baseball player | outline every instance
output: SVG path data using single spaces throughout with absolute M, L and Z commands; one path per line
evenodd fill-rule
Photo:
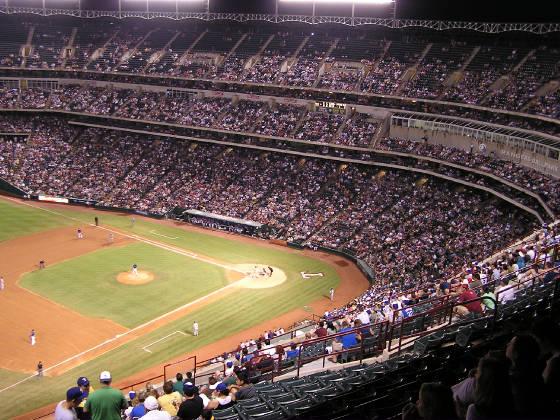
M 38 365 L 37 366 L 37 373 L 38 371 L 37 375 L 39 376 L 43 376 L 43 366 L 42 361 L 39 361 Z
M 0 291 L 3 291 L 5 289 L 5 285 L 4 280 L 2 276 L 0 276 Z
M 331 288 L 329 292 L 330 300 L 333 301 L 334 299 L 334 288 Z
M 30 342 L 31 346 L 34 346 L 36 343 L 36 335 L 34 329 L 32 329 L 30 335 Z
M 132 270 L 132 274 L 135 276 L 139 275 L 138 274 L 137 269 L 137 264 L 133 264 Z
M 109 235 L 109 239 L 110 243 L 113 243 L 114 241 L 114 237 L 113 233 L 110 233 Z
M 267 274 L 267 271 L 265 267 L 263 267 L 262 270 L 262 275 L 264 278 Z
M 253 278 L 257 278 L 258 276 L 258 267 L 255 265 L 253 269 L 253 274 L 252 276 Z
M 199 334 L 199 327 L 197 322 L 195 320 L 193 323 L 193 334 L 194 336 L 198 336 Z
M 268 276 L 271 277 L 273 272 L 273 268 L 270 266 L 268 266 L 269 273 Z
M 79 227 L 77 230 L 77 235 L 78 239 L 79 239 L 83 238 L 83 234 L 81 229 Z

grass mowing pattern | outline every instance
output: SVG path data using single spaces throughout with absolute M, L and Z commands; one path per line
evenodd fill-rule
M 242 289 L 161 328 L 81 365 L 55 378 L 34 378 L 0 394 L 0 412 L 3 418 L 8 418 L 62 399 L 66 390 L 75 385 L 78 376 L 87 376 L 98 389 L 96 378 L 100 371 L 108 369 L 112 372 L 114 378 L 119 379 L 247 329 L 261 322 L 273 319 L 285 313 L 328 295 L 328 290 L 339 283 L 339 278 L 332 268 L 316 260 L 291 252 L 285 252 L 201 234 L 139 220 L 131 228 L 130 218 L 104 212 L 97 212 L 100 222 L 104 226 L 112 226 L 153 239 L 217 258 L 230 263 L 259 263 L 273 265 L 284 270 L 287 276 L 286 282 L 274 288 L 253 290 Z M 43 226 L 57 227 L 92 223 L 95 214 L 63 210 L 54 211 L 79 220 L 73 220 L 28 207 L 9 205 L 18 209 L 17 213 L 27 210 L 26 220 L 17 231 L 19 235 L 45 230 Z M 150 348 L 151 354 L 141 348 L 177 330 L 190 334 L 194 318 L 200 324 L 200 337 L 176 335 Z M 130 269 L 132 255 L 115 257 L 119 272 Z M 14 382 L 28 375 L 5 371 L 0 373 L 0 382 L 10 381 L 13 373 Z M 300 271 L 323 272 L 324 277 L 305 280 L 301 279 Z M 161 307 L 167 304 L 167 299 L 156 299 L 152 296 L 149 306 Z M 122 303 L 123 293 L 115 298 L 120 313 L 128 307 Z M 85 278 L 83 264 L 69 272 L 73 276 L 78 273 Z M 110 267 L 103 272 L 95 272 L 97 279 L 112 275 Z M 37 224 L 33 232 L 33 223 L 42 220 L 41 215 L 46 215 L 47 224 Z M 165 269 L 155 267 L 154 274 Z M 150 246 L 150 253 L 160 249 Z M 0 210 L 5 203 L 0 199 Z M 48 268 L 58 269 L 58 264 Z M 65 269 L 64 263 L 60 263 L 61 269 Z M 163 289 L 157 289 L 158 297 Z M 179 238 L 170 239 L 159 235 Z M 195 261 L 188 259 L 188 265 Z M 143 286 L 131 286 L 138 289 Z M 182 300 L 181 305 L 187 302 Z
M 20 285 L 87 316 L 94 318 L 108 318 L 128 328 L 132 328 L 194 300 L 226 285 L 227 281 L 225 271 L 221 268 L 143 243 L 135 243 L 123 247 L 107 248 L 47 267 L 45 270 L 38 270 L 25 274 L 20 281 Z M 115 279 L 120 272 L 131 270 L 133 262 L 142 270 L 154 273 L 154 280 L 148 283 L 137 285 L 122 284 Z
M 75 221 L 32 208 L 28 206 L 18 205 L 4 200 L 0 200 L 0 242 L 6 241 L 21 236 L 55 229 L 76 224 Z

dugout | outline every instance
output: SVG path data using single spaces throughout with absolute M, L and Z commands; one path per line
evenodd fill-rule
M 258 222 L 237 218 L 217 214 L 193 209 L 187 209 L 175 208 L 173 211 L 173 215 L 177 218 L 192 224 L 199 225 L 209 228 L 224 230 L 235 233 L 244 234 L 252 236 L 262 236 L 267 230 L 266 225 Z

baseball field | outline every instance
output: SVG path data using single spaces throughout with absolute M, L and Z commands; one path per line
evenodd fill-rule
M 19 200 L 3 197 L 0 201 L 0 273 L 4 278 L 6 287 L 0 294 L 0 315 L 3 325 L 0 343 L 0 418 L 32 418 L 49 411 L 79 376 L 87 376 L 95 387 L 100 370 L 111 370 L 116 387 L 161 374 L 164 363 L 195 354 L 202 360 L 236 347 L 240 341 L 257 337 L 264 329 L 288 327 L 295 321 L 342 305 L 368 288 L 368 282 L 356 267 L 340 257 L 321 252 L 295 250 L 258 240 L 200 228 L 169 220 L 155 220 L 136 216 L 133 223 L 130 215 L 62 205 Z M 255 265 L 259 271 L 273 267 L 272 275 L 252 275 Z M 44 364 L 44 377 L 35 376 L 39 360 Z M 196 319 L 201 335 L 193 337 L 192 325 Z M 334 303 L 327 298 L 330 287 L 336 288 Z M 32 329 L 36 332 L 36 344 L 32 347 L 29 336 Z M 138 265 L 138 274 L 132 272 L 133 263 Z M 78 239 L 77 229 L 83 231 L 83 237 Z M 94 224 L 95 215 L 99 221 L 99 227 Z

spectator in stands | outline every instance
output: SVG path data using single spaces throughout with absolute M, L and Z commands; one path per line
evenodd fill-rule
M 92 420 L 121 420 L 121 410 L 125 410 L 128 405 L 126 400 L 121 391 L 110 387 L 112 380 L 110 372 L 104 371 L 100 373 L 99 379 L 101 386 L 101 388 L 90 394 L 84 408 L 84 412 L 91 412 L 91 416 Z
M 524 418 L 546 419 L 554 417 L 554 413 L 550 411 L 553 399 L 548 393 L 542 376 L 543 366 L 539 356 L 539 346 L 537 341 L 533 336 L 526 334 L 517 334 L 509 342 L 506 349 L 506 355 L 511 363 L 510 370 L 510 378 L 515 407 L 517 412 Z
M 171 420 L 171 416 L 168 411 L 163 410 L 159 410 L 158 400 L 153 396 L 151 395 L 145 399 L 144 405 L 146 409 L 146 414 L 140 419 L 149 420 Z M 172 382 L 171 387 L 172 389 Z
M 203 407 L 203 403 L 202 399 L 198 394 L 198 390 L 195 385 L 190 382 L 185 381 L 184 386 L 184 392 L 185 400 L 181 404 L 177 413 L 177 417 L 178 417 L 182 420 L 193 420 L 199 417 L 202 412 Z
M 542 375 L 545 383 L 550 389 L 558 389 L 560 386 L 560 327 L 556 321 L 551 317 L 547 317 L 535 320 L 532 326 L 531 331 L 539 343 L 540 349 L 540 354 L 539 359 L 545 363 L 545 367 Z
M 499 286 L 496 290 L 496 294 L 500 303 L 504 304 L 515 299 L 515 286 L 511 285 L 507 277 L 502 277 L 500 280 Z
M 481 303 L 483 305 L 483 309 L 487 312 L 495 309 L 495 299 L 496 299 L 495 295 L 492 291 L 492 287 L 489 285 L 485 285 L 483 288 L 483 292 L 484 292 L 482 296 Z M 492 298 L 490 299 L 483 299 L 485 298 Z
M 83 398 L 79 405 L 76 408 L 78 419 L 83 420 L 88 420 L 91 418 L 90 413 L 84 413 L 83 409 L 86 401 L 89 394 L 90 393 L 94 392 L 94 390 L 90 383 L 89 379 L 85 377 L 81 377 L 77 379 L 77 384 L 84 394 Z
M 403 420 L 424 419 L 458 419 L 456 412 L 452 393 L 450 388 L 440 383 L 432 382 L 428 382 L 421 385 L 417 403 L 409 403 L 403 408 L 402 417 Z
M 176 416 L 178 408 L 182 402 L 182 395 L 178 392 L 174 390 L 173 381 L 169 380 L 164 383 L 163 388 L 164 394 L 157 399 L 157 401 L 162 409 L 170 414 L 170 416 Z
M 176 375 L 176 382 L 173 383 L 173 387 L 174 391 L 176 391 L 181 395 L 183 395 L 183 377 L 182 373 L 178 372 Z
M 158 391 L 154 388 L 152 383 L 148 381 L 146 384 L 145 388 L 146 392 L 146 396 L 153 396 L 157 399 L 159 396 Z
M 214 391 L 214 397 L 208 404 L 205 408 L 209 410 L 220 410 L 225 409 L 231 407 L 234 403 L 230 395 L 230 391 L 225 384 L 222 382 L 219 383 Z
M 466 303 L 463 305 L 458 305 L 454 307 L 453 311 L 460 316 L 463 317 L 470 313 L 474 313 L 483 314 L 483 310 L 480 301 L 477 301 Z M 463 280 L 462 284 L 463 290 L 458 299 L 458 303 L 460 303 L 474 299 L 479 298 L 475 291 L 469 288 L 469 283 L 467 280 Z
M 322 321 L 321 320 L 318 324 L 318 328 L 314 331 L 314 335 L 319 338 L 321 338 L 327 336 L 328 334 L 327 330 L 324 327 L 324 322 Z
M 257 396 L 256 390 L 252 383 L 249 382 L 248 373 L 245 369 L 237 374 L 237 382 L 236 387 L 232 386 L 232 391 L 235 390 L 234 397 L 236 401 L 253 398 Z
M 500 419 L 518 418 L 512 403 L 513 397 L 509 382 L 508 364 L 503 360 L 490 356 L 486 356 L 481 358 L 478 364 L 475 379 L 475 394 L 474 403 L 469 405 L 466 416 L 466 420 Z
M 291 343 L 290 348 L 290 349 L 286 351 L 286 355 L 288 359 L 297 358 L 299 354 L 299 350 L 297 348 L 297 344 L 295 343 Z
M 141 390 L 132 401 L 133 407 L 128 417 L 128 418 L 132 420 L 140 418 L 146 414 L 146 409 L 144 404 L 146 397 L 146 390 Z
M 60 401 L 57 405 L 55 410 L 54 415 L 55 420 L 77 420 L 77 414 L 75 409 L 80 403 L 84 395 L 79 387 L 74 387 L 67 390 L 66 395 L 66 400 Z

